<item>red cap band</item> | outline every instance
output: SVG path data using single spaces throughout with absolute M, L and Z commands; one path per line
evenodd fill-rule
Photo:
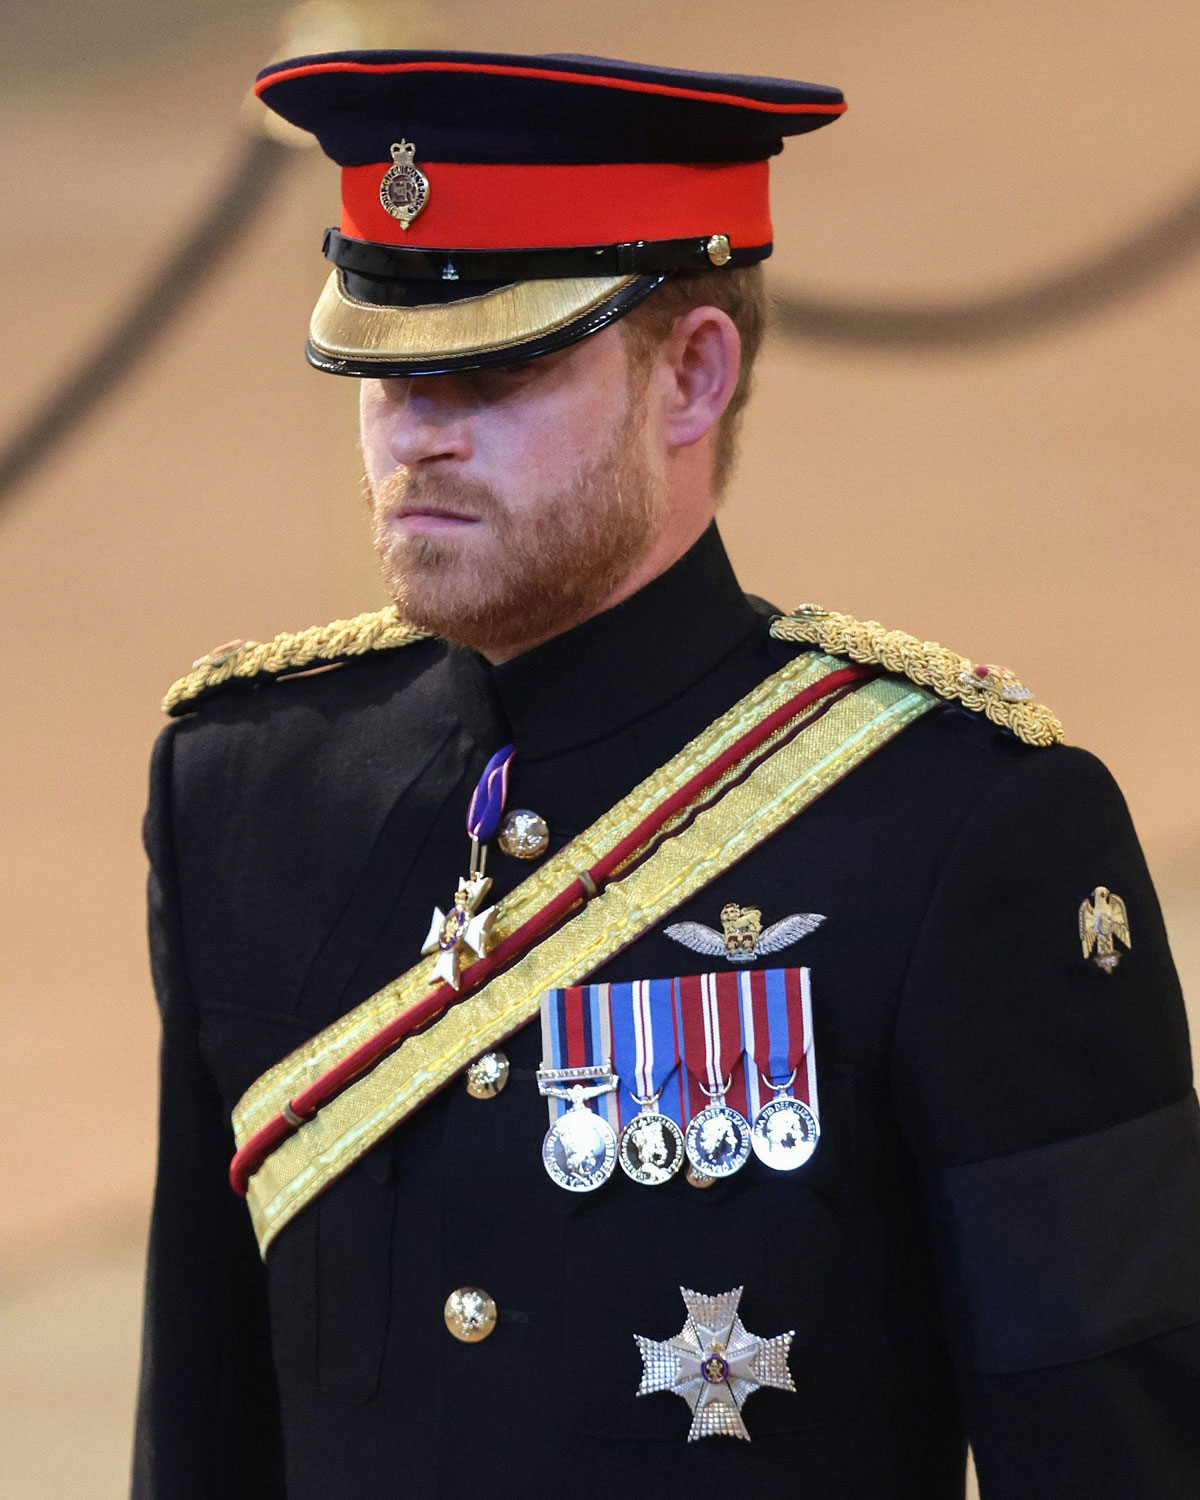
M 772 239 L 768 192 L 768 160 L 711 164 L 629 163 L 575 165 L 434 163 L 416 161 L 429 183 L 428 203 L 407 229 L 381 206 L 380 185 L 391 162 L 342 168 L 342 233 L 354 238 L 393 245 L 458 250 L 523 249 L 616 244 L 642 240 L 663 240 L 725 234 L 734 249 L 767 245 Z

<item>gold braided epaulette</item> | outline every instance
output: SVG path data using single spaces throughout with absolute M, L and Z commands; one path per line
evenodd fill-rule
M 1048 708 L 1036 701 L 1033 694 L 1009 669 L 989 664 L 977 664 L 934 642 L 923 642 L 901 631 L 889 630 L 875 621 L 860 622 L 851 616 L 805 604 L 789 615 L 774 618 L 770 633 L 776 639 L 814 644 L 830 655 L 844 656 L 860 664 L 881 666 L 973 711 L 979 712 L 1029 745 L 1046 748 L 1063 740 L 1063 726 Z
M 174 717 L 228 683 L 271 679 L 336 663 L 370 653 L 402 647 L 427 637 L 427 633 L 401 619 L 394 606 L 295 632 L 283 633 L 266 642 L 238 641 L 230 643 L 197 660 L 189 673 L 172 684 L 161 704 L 165 713 Z

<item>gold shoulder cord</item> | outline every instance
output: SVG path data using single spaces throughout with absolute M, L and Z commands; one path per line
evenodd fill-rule
M 173 684 L 161 704 L 165 714 L 176 716 L 198 697 L 235 679 L 272 678 L 350 659 L 372 652 L 399 648 L 428 637 L 426 633 L 402 620 L 393 606 L 296 632 L 281 633 L 268 642 L 234 642 L 196 660 L 191 671 Z
M 1045 748 L 1063 740 L 1062 724 L 1009 669 L 991 664 L 977 664 L 939 644 L 814 605 L 803 605 L 791 614 L 774 618 L 770 632 L 775 639 L 814 645 L 831 655 L 886 669 L 986 717 L 1030 745 Z M 236 641 L 203 657 L 168 690 L 161 707 L 169 715 L 177 715 L 198 698 L 236 679 L 274 678 L 382 650 L 395 649 L 429 637 L 427 633 L 403 621 L 393 606 L 297 632 L 282 633 L 266 643 Z
M 1062 741 L 1064 733 L 1060 722 L 1009 669 L 989 664 L 977 664 L 935 642 L 923 642 L 904 632 L 888 629 L 874 621 L 861 622 L 848 615 L 805 604 L 791 614 L 774 618 L 770 633 L 776 639 L 815 645 L 825 652 L 867 665 L 878 665 L 986 717 L 1031 746 L 1045 748 Z

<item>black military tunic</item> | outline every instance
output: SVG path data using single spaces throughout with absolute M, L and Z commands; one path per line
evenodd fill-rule
M 766 923 L 798 911 L 826 915 L 795 961 L 810 965 L 823 1138 L 808 1167 L 781 1175 L 757 1163 L 704 1191 L 682 1178 L 650 1190 L 617 1175 L 595 1194 L 565 1194 L 546 1177 L 538 1153 L 548 1118 L 533 1077 L 541 1042 L 533 1024 L 504 1044 L 513 1072 L 504 1092 L 479 1101 L 457 1080 L 284 1228 L 261 1264 L 245 1204 L 227 1186 L 231 1106 L 263 1069 L 410 966 L 465 866 L 469 792 L 492 751 L 516 743 L 508 804 L 542 814 L 558 849 L 796 651 L 768 637 L 766 608 L 739 591 L 714 528 L 674 568 L 617 608 L 500 667 L 432 641 L 249 691 L 228 690 L 169 727 L 157 747 L 148 824 L 153 960 L 164 1025 L 161 1156 L 151 1239 L 145 1357 L 133 1493 L 141 1500 L 295 1500 L 639 1495 L 674 1500 L 710 1495 L 767 1500 L 943 1500 L 963 1495 L 965 1440 L 973 1443 L 986 1500 L 1194 1500 L 1200 1493 L 1200 1155 L 1185 1016 L 1156 899 L 1120 794 L 1101 764 L 1076 748 L 1035 749 L 949 704 L 913 725 L 677 914 L 715 927 L 724 902 L 759 905 Z M 685 1441 L 691 1413 L 674 1394 L 635 1399 L 641 1371 L 634 1333 L 665 1340 L 683 1323 L 680 1286 L 715 1294 L 743 1285 L 743 1322 L 764 1337 L 792 1328 L 795 1394 L 763 1389 L 744 1408 L 751 1441 Z M 1082 958 L 1076 912 L 1098 884 L 1125 899 L 1133 946 L 1112 974 Z M 655 929 L 594 976 L 617 981 L 701 972 L 714 966 Z M 461 1285 L 485 1288 L 500 1309 L 495 1332 L 477 1345 L 457 1342 L 442 1321 L 446 1295 Z M 530 865 L 494 851 L 495 897 L 529 874 Z

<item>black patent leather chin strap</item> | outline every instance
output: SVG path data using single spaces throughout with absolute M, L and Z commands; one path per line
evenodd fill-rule
M 687 270 L 710 270 L 716 265 L 710 245 L 711 236 L 581 247 L 504 250 L 455 250 L 392 246 L 350 238 L 331 227 L 325 231 L 323 253 L 335 265 L 356 275 L 389 280 L 426 280 L 478 282 L 508 282 L 520 280 L 658 274 Z M 751 265 L 771 254 L 771 243 L 760 246 L 718 249 L 717 254 L 728 254 L 727 266 Z

